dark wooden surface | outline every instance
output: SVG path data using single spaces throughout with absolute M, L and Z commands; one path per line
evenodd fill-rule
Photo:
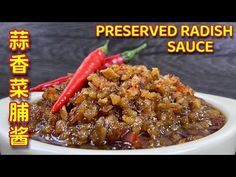
M 92 49 L 96 48 L 104 43 L 104 38 L 95 38 L 95 29 L 96 23 L 1 23 L 0 30 L 0 98 L 8 96 L 8 79 L 12 76 L 8 64 L 8 60 L 10 52 L 8 48 L 8 30 L 15 28 L 24 28 L 30 30 L 32 45 L 31 50 L 28 54 L 31 61 L 31 68 L 29 72 L 29 77 L 31 81 L 31 86 L 50 80 L 74 71 L 78 67 L 82 60 Z M 149 67 L 159 67 L 162 73 L 172 73 L 180 77 L 184 83 L 192 87 L 197 91 L 212 94 L 234 98 L 236 99 L 236 38 L 230 39 L 219 39 L 215 40 L 215 54 L 209 54 L 175 55 L 167 53 L 167 41 L 170 39 L 158 38 L 148 38 L 136 39 L 132 38 L 126 39 L 111 39 L 110 46 L 110 54 L 116 53 L 128 49 L 135 47 L 145 41 L 148 43 L 149 47 L 131 63 L 133 64 L 143 64 Z M 234 27 L 236 27 L 234 22 Z

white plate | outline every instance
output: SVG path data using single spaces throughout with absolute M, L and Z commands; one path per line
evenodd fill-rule
M 149 149 L 133 150 L 88 150 L 84 149 L 63 147 L 44 143 L 34 140 L 30 140 L 30 144 L 28 148 L 22 148 L 14 149 L 9 146 L 9 140 L 8 136 L 9 128 L 8 118 L 9 110 L 9 98 L 7 98 L 0 100 L 0 152 L 3 154 L 93 154 L 106 155 L 110 154 L 114 155 L 118 155 L 125 154 L 123 155 L 134 154 L 145 154 L 149 155 L 154 154 L 235 154 L 236 148 L 236 100 L 231 99 L 212 95 L 200 93 L 196 93 L 196 96 L 202 98 L 211 104 L 219 109 L 224 113 L 227 118 L 227 122 L 224 127 L 215 133 L 201 139 L 186 143 L 182 144 L 165 147 Z M 31 93 L 30 102 L 35 101 L 41 98 L 42 93 Z

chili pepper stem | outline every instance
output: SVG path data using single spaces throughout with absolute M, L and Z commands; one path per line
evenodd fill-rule
M 132 50 L 126 51 L 122 53 L 121 54 L 124 59 L 124 62 L 127 63 L 131 61 L 129 60 L 131 60 L 141 51 L 147 47 L 147 44 L 145 43 L 143 44 L 137 48 Z
M 105 45 L 99 48 L 103 51 L 103 52 L 107 54 L 108 53 L 108 49 L 109 41 L 108 39 L 105 44 L 103 44 Z

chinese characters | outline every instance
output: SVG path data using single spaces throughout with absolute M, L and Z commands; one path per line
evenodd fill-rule
M 25 50 L 30 48 L 29 31 L 25 30 L 13 30 L 9 32 L 9 48 L 13 51 L 17 51 L 15 50 L 20 49 L 21 51 L 25 51 Z
M 10 60 L 10 68 L 12 69 L 12 73 L 16 75 L 23 75 L 27 73 L 27 69 L 29 68 L 29 58 L 24 54 L 20 54 L 16 55 L 12 55 L 9 60 Z
M 9 97 L 12 99 L 18 99 L 18 101 L 11 101 L 9 104 L 9 117 L 8 119 L 10 124 L 14 124 L 14 126 L 10 126 L 9 135 L 10 140 L 9 140 L 11 147 L 23 147 L 28 146 L 29 142 L 28 137 L 29 139 L 28 128 L 26 124 L 29 120 L 30 113 L 29 108 L 30 110 L 30 104 L 26 101 L 22 101 L 22 99 L 29 99 L 29 91 L 28 86 L 30 82 L 28 78 L 25 77 L 27 73 L 30 66 L 30 61 L 28 57 L 25 53 L 27 49 L 30 49 L 30 35 L 29 31 L 25 30 L 15 30 L 17 29 L 9 31 L 9 49 L 13 52 L 9 59 L 9 66 L 12 73 L 15 77 L 9 79 Z

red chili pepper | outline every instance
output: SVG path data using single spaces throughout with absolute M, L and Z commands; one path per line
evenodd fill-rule
M 111 66 L 115 64 L 119 65 L 121 64 L 130 62 L 140 51 L 147 47 L 147 45 L 145 42 L 144 44 L 135 49 L 123 52 L 123 53 L 115 55 L 108 57 L 105 60 L 105 64 L 99 69 L 104 69 Z M 64 76 L 54 80 L 50 81 L 47 82 L 39 85 L 35 87 L 30 89 L 31 92 L 38 91 L 43 91 L 43 89 L 50 87 L 54 85 L 57 85 L 65 81 L 73 76 L 73 74 L 69 74 L 71 75 Z
M 72 74 L 68 74 L 68 75 L 58 78 L 54 80 L 49 81 L 44 83 L 32 88 L 30 88 L 30 92 L 41 91 L 42 91 L 46 88 L 50 87 L 54 85 L 57 85 L 61 83 L 66 81 L 74 75 Z
M 176 84 L 176 91 L 179 92 L 183 92 L 187 89 L 182 85 L 178 84 L 177 86 Z
M 105 64 L 99 69 L 104 69 L 113 65 L 116 64 L 118 65 L 130 62 L 138 53 L 147 47 L 147 44 L 145 43 L 143 44 L 137 48 L 132 50 L 126 51 L 120 54 L 114 55 L 107 58 L 106 57 Z
M 137 134 L 133 132 L 130 132 L 125 135 L 124 136 L 123 138 L 122 136 L 122 140 L 125 141 L 132 143 L 134 143 L 136 140 L 137 142 L 138 136 Z
M 130 143 L 136 148 L 139 148 L 146 147 L 148 143 L 147 139 L 144 137 L 140 136 L 134 132 L 130 132 L 126 134 L 122 137 L 122 140 Z
M 104 65 L 107 51 L 108 49 L 108 41 L 104 46 L 97 49 L 92 52 L 86 57 L 82 63 L 78 68 L 68 84 L 61 94 L 56 102 L 53 106 L 51 112 L 54 113 L 60 110 L 69 100 L 77 91 L 81 89 L 86 81 L 87 77 L 98 69 L 103 65 Z

